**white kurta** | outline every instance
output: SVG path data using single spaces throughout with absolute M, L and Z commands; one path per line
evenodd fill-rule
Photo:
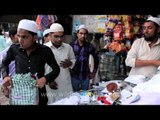
M 160 39 L 158 39 L 158 40 L 153 47 L 150 48 L 149 46 L 149 42 L 145 41 L 144 38 L 139 39 L 135 40 L 129 52 L 128 53 L 127 57 L 125 63 L 126 61 L 126 65 L 132 67 L 131 71 L 130 71 L 129 75 L 143 75 L 147 77 L 151 77 L 157 73 L 157 67 L 155 66 L 149 66 L 139 67 L 135 67 L 135 63 L 136 59 L 145 60 L 160 60 Z
M 49 46 L 52 50 L 52 51 L 54 54 L 56 60 L 59 66 L 60 66 L 60 62 L 66 60 L 64 59 L 68 59 L 72 61 L 72 65 L 68 68 L 64 69 L 65 68 L 60 67 L 60 72 L 59 76 L 55 79 L 56 84 L 57 82 L 58 88 L 59 89 L 55 90 L 51 89 L 47 84 L 46 87 L 48 99 L 48 104 L 52 103 L 58 100 L 68 96 L 73 92 L 72 88 L 70 72 L 70 68 L 74 68 L 73 67 L 75 63 L 75 56 L 72 48 L 69 44 L 63 43 L 62 44 L 59 48 L 54 47 L 51 42 L 51 41 L 45 44 L 45 45 Z M 45 74 L 46 74 L 51 71 L 51 67 L 46 64 L 45 69 Z

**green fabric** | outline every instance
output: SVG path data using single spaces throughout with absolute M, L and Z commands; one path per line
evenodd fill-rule
M 5 36 L 0 35 L 0 53 L 2 51 L 7 47 L 6 40 L 4 37 Z
M 15 74 L 12 79 L 13 81 L 13 87 L 11 88 L 10 97 L 10 105 L 36 105 L 38 100 L 38 88 L 35 87 L 36 81 L 36 80 L 32 78 L 30 73 L 26 74 Z

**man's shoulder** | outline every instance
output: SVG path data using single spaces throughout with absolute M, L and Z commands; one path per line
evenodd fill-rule
M 50 49 L 50 47 L 46 45 L 41 45 L 41 48 L 44 49 Z
M 63 43 L 63 46 L 68 47 L 73 47 L 69 44 L 71 43 Z
M 44 44 L 44 46 L 52 47 L 50 46 L 52 46 L 52 42 L 50 41 Z
M 90 42 L 86 42 L 86 44 L 90 47 L 94 47 L 94 45 Z
M 75 43 L 75 41 L 70 42 L 69 44 L 73 46 Z
M 51 49 L 46 45 L 37 43 L 36 44 L 36 49 L 39 51 L 44 51 L 46 52 Z
M 7 49 L 19 49 L 20 48 L 20 44 L 16 43 L 18 44 L 13 44 Z
M 146 40 L 142 37 L 143 38 L 138 38 L 134 40 L 134 44 L 135 42 L 137 44 L 142 42 Z

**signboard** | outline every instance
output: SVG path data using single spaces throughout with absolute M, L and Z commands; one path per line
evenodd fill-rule
M 89 31 L 89 33 L 105 33 L 106 31 L 106 25 L 105 27 L 107 19 L 107 15 L 73 15 L 73 27 L 72 32 L 75 33 L 77 29 L 80 24 L 85 24 Z

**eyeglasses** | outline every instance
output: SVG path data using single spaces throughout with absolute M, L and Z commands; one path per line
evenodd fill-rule
M 88 33 L 79 32 L 80 35 L 87 35 Z
M 64 35 L 60 36 L 56 35 L 52 35 L 53 38 L 58 39 L 63 39 L 64 37 Z

